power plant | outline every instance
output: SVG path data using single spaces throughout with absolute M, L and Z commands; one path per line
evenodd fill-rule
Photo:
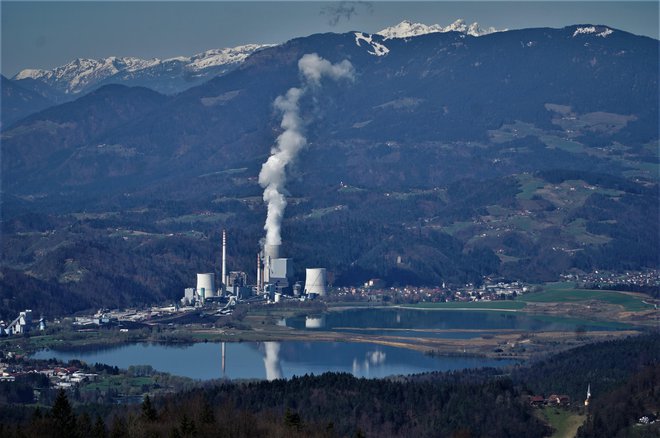
M 263 250 L 257 255 L 257 293 L 272 294 L 289 294 L 292 292 L 293 268 L 293 259 L 280 257 L 280 245 L 264 245 Z
M 244 271 L 227 271 L 227 233 L 223 229 L 222 236 L 222 255 L 220 280 L 216 286 L 216 274 L 211 272 L 203 273 L 197 273 L 197 283 L 195 288 L 186 288 L 180 304 L 199 307 L 212 303 L 229 301 L 233 303 L 237 300 L 265 300 L 269 302 L 279 302 L 285 297 L 295 297 L 302 300 L 319 296 L 327 296 L 327 272 L 325 268 L 307 268 L 304 288 L 294 278 L 294 265 L 293 258 L 285 257 L 281 254 L 281 245 L 264 245 L 256 257 L 256 278 L 254 283 L 249 283 L 248 276 Z

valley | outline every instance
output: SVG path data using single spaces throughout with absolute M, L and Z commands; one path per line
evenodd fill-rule
M 512 18 L 533 10 L 534 26 L 511 30 L 501 25 L 485 28 L 458 19 L 446 26 L 407 22 L 374 31 L 382 10 L 403 7 L 396 2 L 298 3 L 294 14 L 289 3 L 176 3 L 133 3 L 37 4 L 3 3 L 3 59 L 15 67 L 9 79 L 3 69 L 0 143 L 0 437 L 315 436 L 508 436 L 653 436 L 657 431 L 660 280 L 660 148 L 658 128 L 658 38 L 639 33 L 617 18 L 648 9 L 650 4 L 552 4 L 502 3 L 474 4 L 474 11 L 507 8 Z M 115 15 L 85 15 L 96 8 L 134 12 L 112 22 L 111 40 L 125 41 L 121 54 L 91 46 L 102 41 L 83 29 Z M 21 40 L 24 31 L 68 22 L 79 15 L 88 18 L 51 35 L 77 34 L 64 46 L 44 30 Z M 609 11 L 612 24 L 579 24 L 575 9 Z M 45 61 L 58 49 L 77 47 L 78 39 L 89 39 L 91 47 L 63 62 Z M 466 5 L 425 2 L 405 4 L 406 12 Z M 179 11 L 176 26 L 159 26 L 165 11 Z M 39 52 L 35 66 L 19 66 L 19 57 Z M 32 23 L 47 10 L 60 19 Z M 546 20 L 562 10 L 570 19 Z M 135 17 L 141 36 L 129 33 Z M 153 33 L 163 40 L 148 49 Z M 269 22 L 255 27 L 251 16 Z M 170 57 L 169 51 L 198 55 Z

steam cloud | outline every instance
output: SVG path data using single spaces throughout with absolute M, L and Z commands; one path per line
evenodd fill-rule
M 290 88 L 285 95 L 277 97 L 274 103 L 275 108 L 282 113 L 282 119 L 281 126 L 284 130 L 276 140 L 276 144 L 271 150 L 271 155 L 263 165 L 259 177 L 259 184 L 264 189 L 263 198 L 267 206 L 267 216 L 264 228 L 266 232 L 266 245 L 281 245 L 281 223 L 287 203 L 284 191 L 284 186 L 286 182 L 286 167 L 289 163 L 293 162 L 298 154 L 307 144 L 304 131 L 305 125 L 300 115 L 300 99 L 310 91 L 318 91 L 321 87 L 321 81 L 324 76 L 336 81 L 341 79 L 354 80 L 354 70 L 352 64 L 346 60 L 333 64 L 314 53 L 305 55 L 298 61 L 298 67 L 301 74 L 301 88 Z

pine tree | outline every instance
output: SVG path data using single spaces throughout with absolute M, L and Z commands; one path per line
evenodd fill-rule
M 157 413 L 151 402 L 150 398 L 147 394 L 143 401 L 141 409 L 142 411 L 142 418 L 149 422 L 154 422 L 157 418 Z
M 184 436 L 188 437 L 196 435 L 196 427 L 194 421 L 189 419 L 186 414 L 184 414 L 181 420 L 180 428 L 181 430 L 181 434 Z
M 285 413 L 284 420 L 286 426 L 293 429 L 297 430 L 301 430 L 302 423 L 300 415 L 296 412 L 294 412 L 287 408 Z
M 77 428 L 79 436 L 86 437 L 90 436 L 92 429 L 92 422 L 91 417 L 86 412 L 79 415 L 77 421 Z
M 202 423 L 207 424 L 211 424 L 215 423 L 215 418 L 213 410 L 211 406 L 208 401 L 204 398 L 201 411 L 201 419 Z
M 33 412 L 32 418 L 34 422 L 36 420 L 40 420 L 44 417 L 43 416 L 42 412 L 39 406 L 37 406 Z
M 52 409 L 50 413 L 50 417 L 53 422 L 53 436 L 57 438 L 71 438 L 76 436 L 76 419 L 64 390 L 60 388 Z
M 110 438 L 121 438 L 128 437 L 128 427 L 126 422 L 124 418 L 120 416 L 115 416 L 113 420 L 112 427 L 110 433 Z
M 105 438 L 107 437 L 107 433 L 105 424 L 103 420 L 100 416 L 97 416 L 92 431 L 92 436 L 96 438 Z

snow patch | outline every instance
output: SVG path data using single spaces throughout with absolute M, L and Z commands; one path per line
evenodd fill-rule
M 594 33 L 596 32 L 596 28 L 592 26 L 588 27 L 581 27 L 577 28 L 573 34 L 573 37 L 576 37 L 577 35 L 584 34 L 589 34 Z
M 189 63 L 191 59 L 190 57 L 180 56 L 176 57 L 168 58 L 162 61 L 162 63 L 169 63 L 178 62 L 185 63 Z
M 38 79 L 47 75 L 48 71 L 39 69 L 25 69 L 21 71 L 13 78 L 17 80 L 28 79 Z
M 579 27 L 573 32 L 573 37 L 583 34 L 597 34 L 595 35 L 604 38 L 613 33 L 613 30 L 606 27 L 604 28 L 598 29 L 594 26 L 589 26 L 587 27 Z
M 362 47 L 361 41 L 365 41 L 373 50 L 368 50 L 368 54 L 369 53 L 376 56 L 383 56 L 389 53 L 389 49 L 385 46 L 377 41 L 373 40 L 372 35 L 365 34 L 360 32 L 355 32 L 355 42 L 358 47 Z

